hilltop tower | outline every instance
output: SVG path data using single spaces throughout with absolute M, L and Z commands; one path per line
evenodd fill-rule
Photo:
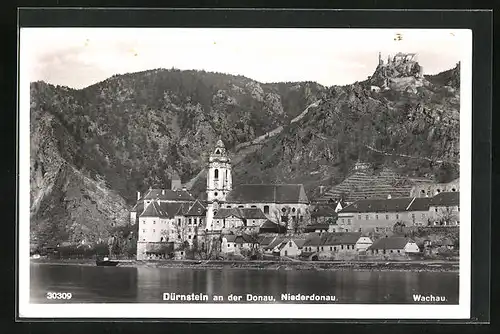
M 208 203 L 206 221 L 206 226 L 209 231 L 212 229 L 213 216 L 220 206 L 220 203 L 225 203 L 227 194 L 232 190 L 232 171 L 231 162 L 222 140 L 218 140 L 214 149 L 209 156 L 207 178 L 207 199 Z

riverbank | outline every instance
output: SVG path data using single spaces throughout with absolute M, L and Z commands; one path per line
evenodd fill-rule
M 329 270 L 383 271 L 442 272 L 459 272 L 459 265 L 458 261 L 316 261 L 312 262 L 308 261 L 233 261 L 213 260 L 207 261 L 185 260 L 140 261 L 134 260 L 119 260 L 119 267 L 173 268 L 206 269 L 244 269 L 267 270 L 312 270 L 316 271 Z M 89 259 L 31 259 L 31 263 L 49 264 L 58 265 L 70 265 L 95 266 L 95 260 Z

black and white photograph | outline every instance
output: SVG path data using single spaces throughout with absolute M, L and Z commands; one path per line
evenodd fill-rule
M 323 319 L 424 318 L 468 318 L 470 313 L 472 77 L 472 32 L 465 29 L 259 28 L 60 28 L 20 28 L 19 151 L 19 306 L 20 317 L 123 318 L 319 318 Z

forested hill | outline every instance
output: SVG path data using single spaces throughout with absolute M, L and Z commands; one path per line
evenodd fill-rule
M 31 84 L 31 198 L 32 232 L 49 240 L 89 240 L 105 237 L 113 226 L 126 224 L 128 211 L 135 199 L 136 191 L 143 191 L 150 187 L 169 187 L 171 174 L 177 171 L 184 183 L 197 174 L 206 162 L 208 150 L 220 136 L 230 151 L 238 144 L 249 141 L 280 126 L 285 129 L 265 142 L 262 148 L 244 157 L 234 168 L 234 184 L 250 182 L 303 182 L 309 190 L 320 184 L 332 184 L 342 181 L 355 161 L 361 160 L 377 166 L 392 166 L 402 173 L 420 175 L 430 174 L 449 179 L 457 174 L 459 126 L 458 121 L 459 92 L 452 81 L 420 78 L 417 85 L 411 80 L 379 92 L 372 92 L 366 83 L 327 88 L 313 82 L 262 84 L 244 77 L 199 71 L 157 70 L 114 76 L 100 83 L 78 90 L 37 82 Z M 316 101 L 321 102 L 296 123 L 289 124 L 291 120 Z M 204 180 L 200 179 L 195 190 L 203 191 Z

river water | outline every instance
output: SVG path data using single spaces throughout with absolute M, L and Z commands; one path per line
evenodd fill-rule
M 30 268 L 30 303 L 54 303 L 61 302 L 46 298 L 48 292 L 71 293 L 71 299 L 64 302 L 83 303 L 156 303 L 163 302 L 163 293 L 174 293 L 178 295 L 196 293 L 208 294 L 210 302 L 213 295 L 222 296 L 225 301 L 230 294 L 243 296 L 242 302 L 246 302 L 246 294 L 275 296 L 277 303 L 298 303 L 298 301 L 282 301 L 281 294 L 324 295 L 335 296 L 338 303 L 356 303 L 365 304 L 382 303 L 401 304 L 414 303 L 414 294 L 440 296 L 447 298 L 442 304 L 458 304 L 459 275 L 455 272 L 368 271 L 355 271 L 269 270 L 237 269 L 208 269 L 107 267 L 31 263 Z M 307 303 L 311 301 L 301 301 Z

